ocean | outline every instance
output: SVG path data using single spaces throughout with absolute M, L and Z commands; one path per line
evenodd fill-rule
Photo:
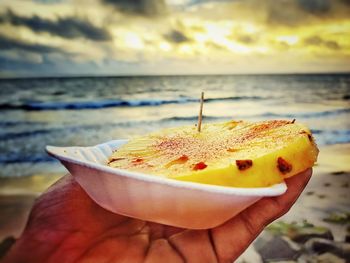
M 306 124 L 311 128 L 319 146 L 350 142 L 350 74 L 324 74 L 320 75 L 248 75 L 170 76 L 110 77 L 39 78 L 35 79 L 0 79 L 0 177 L 26 176 L 33 174 L 49 174 L 65 171 L 61 165 L 46 154 L 44 149 L 46 145 L 65 146 L 79 145 L 84 146 L 94 145 L 115 139 L 122 139 L 144 134 L 161 128 L 182 125 L 194 125 L 197 121 L 199 106 L 198 101 L 201 91 L 205 91 L 204 122 L 222 121 L 231 119 L 255 121 L 269 119 L 293 119 Z

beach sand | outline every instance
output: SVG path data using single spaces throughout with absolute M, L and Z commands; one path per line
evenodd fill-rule
M 330 229 L 336 241 L 342 241 L 346 238 L 348 223 L 342 224 L 324 221 L 332 215 L 339 213 L 350 213 L 350 143 L 321 147 L 319 158 L 317 164 L 314 168 L 313 176 L 307 187 L 298 201 L 290 211 L 278 221 L 291 222 L 301 222 L 307 220 L 307 222 Z M 36 175 L 19 178 L 14 178 L 0 179 L 0 241 L 9 236 L 19 237 L 24 228 L 29 212 L 36 197 L 53 183 L 60 178 L 64 174 L 54 174 L 50 175 Z M 240 259 L 239 262 L 245 261 L 250 262 L 257 256 L 253 249 L 249 248 Z
M 16 238 L 19 237 L 24 228 L 31 208 L 36 198 L 64 174 L 39 175 L 35 175 L 23 177 L 9 178 L 0 178 L 0 243 L 5 237 L 12 236 Z

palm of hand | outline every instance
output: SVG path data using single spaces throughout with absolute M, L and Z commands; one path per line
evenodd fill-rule
M 129 262 L 189 262 L 232 262 L 244 251 L 265 226 L 288 211 L 303 190 L 312 173 L 311 169 L 287 180 L 288 188 L 287 193 L 279 197 L 262 199 L 221 226 L 207 230 L 188 230 L 144 221 L 123 216 L 106 211 L 93 202 L 69 174 L 53 186 L 37 200 L 32 210 L 25 231 L 6 256 L 4 262 Z

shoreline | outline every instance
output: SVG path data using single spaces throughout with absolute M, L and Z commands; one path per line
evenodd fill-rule
M 343 241 L 347 234 L 346 225 L 336 224 L 324 221 L 326 217 L 333 213 L 350 213 L 350 152 L 350 143 L 320 147 L 320 152 L 317 164 L 314 167 L 313 175 L 308 185 L 298 201 L 287 214 L 277 221 L 292 222 L 301 222 L 306 220 L 318 226 L 326 227 L 331 230 L 336 241 Z M 51 185 L 65 174 L 36 174 L 31 176 L 11 178 L 0 178 L 0 209 L 2 212 L 0 215 L 0 242 L 10 236 L 19 237 L 24 228 L 31 208 L 36 198 Z M 249 248 L 242 258 L 251 252 Z

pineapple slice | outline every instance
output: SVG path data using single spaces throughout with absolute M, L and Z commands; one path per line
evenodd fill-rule
M 312 166 L 317 159 L 318 149 L 308 128 L 301 124 L 283 120 L 274 120 L 254 123 L 239 121 L 231 121 L 222 123 L 208 124 L 203 124 L 201 132 L 197 132 L 196 127 L 188 126 L 166 129 L 141 137 L 131 140 L 113 153 L 107 165 L 117 168 L 186 181 L 208 184 L 238 187 L 266 187 L 282 182 L 284 178 L 290 177 Z

